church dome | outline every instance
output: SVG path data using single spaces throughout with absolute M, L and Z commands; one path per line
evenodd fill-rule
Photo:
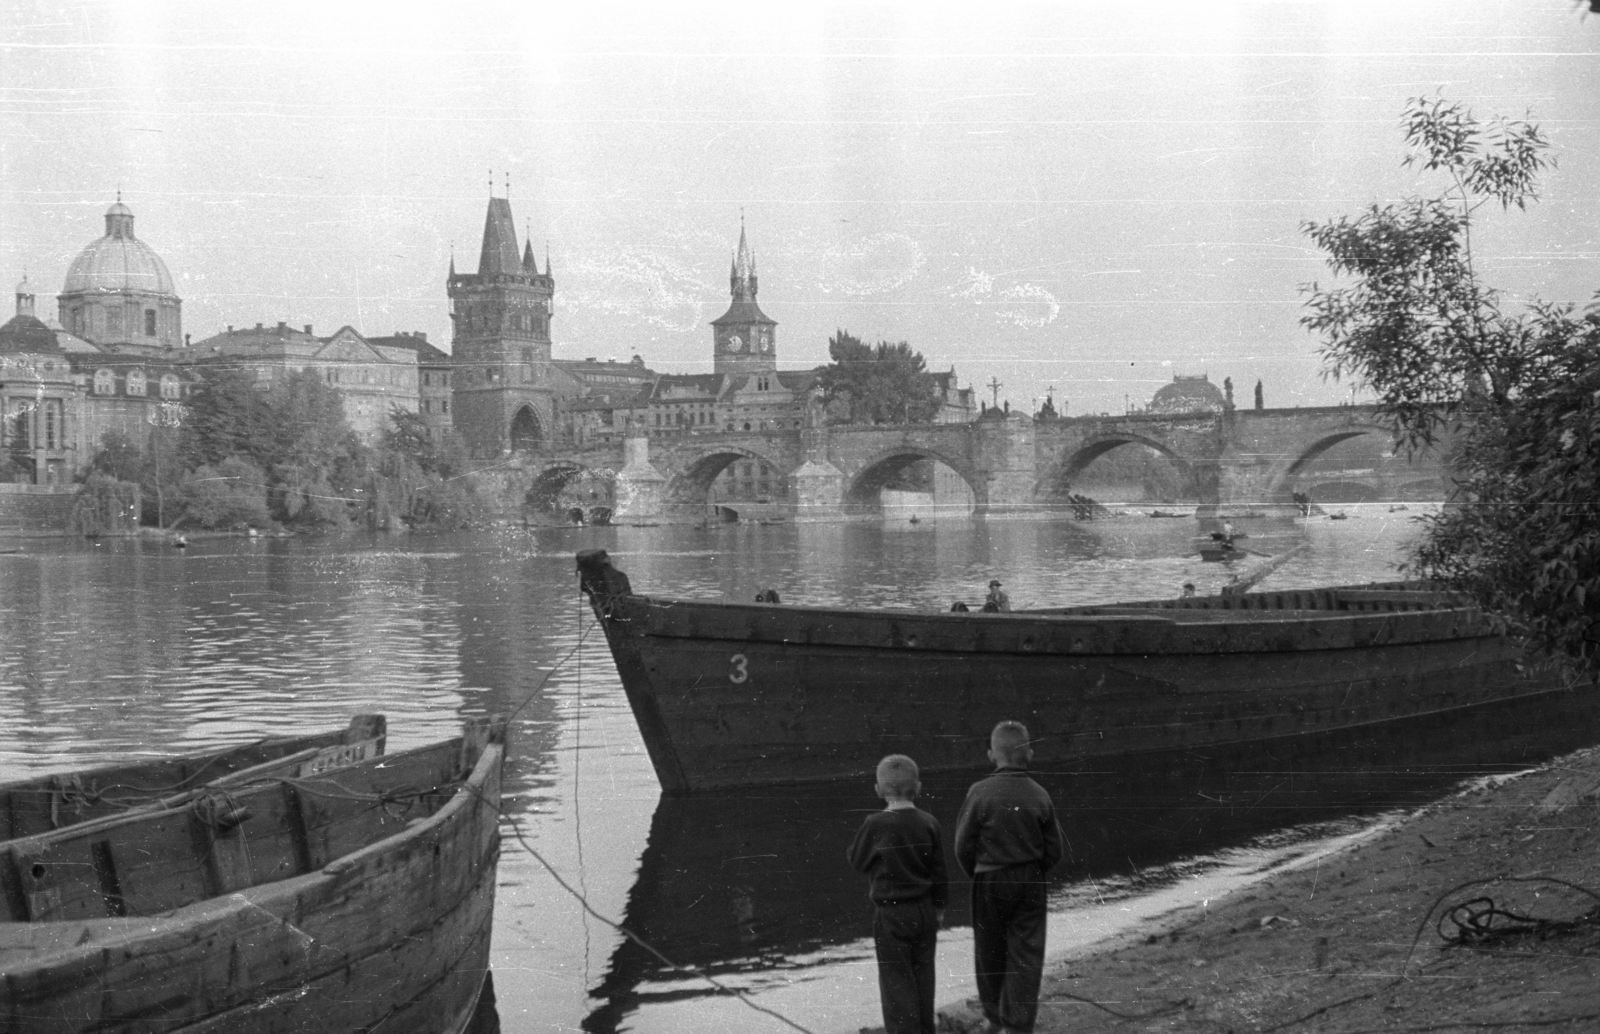
M 54 332 L 40 320 L 31 315 L 19 314 L 0 326 L 0 353 L 63 354 L 62 349 Z
M 1224 393 L 1216 386 L 1210 383 L 1206 375 L 1194 376 L 1175 376 L 1172 383 L 1165 385 L 1156 392 L 1148 410 L 1156 414 L 1167 414 L 1221 412 L 1225 407 Z
M 65 295 L 102 291 L 134 291 L 151 294 L 175 295 L 175 288 L 171 275 L 161 258 L 147 245 L 134 236 L 132 211 L 119 201 L 106 210 L 106 235 L 87 246 L 70 265 L 61 294 Z

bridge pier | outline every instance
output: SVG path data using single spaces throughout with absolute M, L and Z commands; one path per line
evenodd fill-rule
M 631 520 L 660 517 L 663 513 L 666 478 L 649 462 L 649 439 L 642 434 L 628 436 L 624 440 L 624 465 L 617 473 L 615 481 L 615 502 L 614 519 Z
M 992 412 L 970 426 L 974 433 L 971 451 L 976 469 L 983 472 L 983 491 L 975 494 L 974 516 L 1034 509 L 1036 490 L 1036 442 L 1035 423 L 1032 417 L 1021 412 L 996 415 Z
M 796 519 L 831 519 L 843 514 L 844 474 L 828 460 L 829 435 L 825 426 L 815 425 L 806 428 L 801 435 L 804 460 L 789 476 L 791 505 Z

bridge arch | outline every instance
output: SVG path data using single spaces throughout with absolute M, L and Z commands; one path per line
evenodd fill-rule
M 545 438 L 543 423 L 533 405 L 525 403 L 514 414 L 510 423 L 508 439 L 512 453 L 536 450 L 542 446 Z
M 668 477 L 663 500 L 674 507 L 705 506 L 709 500 L 713 483 L 731 465 L 742 460 L 753 460 L 764 464 L 779 473 L 782 483 L 773 487 L 772 500 L 788 499 L 789 491 L 784 465 L 773 457 L 741 445 L 727 444 L 711 447 L 693 454 L 677 463 L 677 471 Z
M 1066 455 L 1039 483 L 1037 494 L 1042 502 L 1063 501 L 1071 492 L 1072 483 L 1096 460 L 1116 449 L 1126 445 L 1142 445 L 1162 455 L 1176 470 L 1184 486 L 1198 492 L 1196 472 L 1193 462 L 1176 451 L 1168 444 L 1160 440 L 1133 432 L 1115 431 L 1092 435 Z
M 1345 441 L 1368 434 L 1392 435 L 1392 429 L 1379 424 L 1348 424 L 1331 431 L 1324 431 L 1302 440 L 1283 452 L 1269 468 L 1264 498 L 1267 503 L 1291 504 L 1302 473 L 1310 463 L 1335 446 Z
M 571 460 L 550 463 L 537 470 L 523 496 L 524 511 L 532 517 L 555 518 L 575 523 L 606 523 L 616 506 L 615 475 L 614 470 L 593 468 Z
M 847 512 L 868 512 L 882 509 L 881 494 L 884 488 L 914 464 L 923 460 L 932 460 L 948 468 L 959 476 L 972 494 L 975 507 L 982 509 L 988 502 L 987 482 L 964 463 L 939 450 L 901 443 L 871 455 L 860 463 L 853 474 L 847 474 L 841 502 Z

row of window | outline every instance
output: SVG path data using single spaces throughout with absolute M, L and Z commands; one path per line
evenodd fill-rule
M 406 368 L 376 368 L 369 366 L 358 366 L 353 368 L 328 367 L 325 371 L 325 381 L 331 385 L 338 385 L 342 383 L 353 385 L 371 385 L 408 386 L 410 382 L 406 374 Z M 258 379 L 270 379 L 270 373 L 262 374 L 261 370 L 271 370 L 267 367 L 258 368 Z
M 125 325 L 129 334 L 137 334 L 142 327 L 143 336 L 155 338 L 158 334 L 158 309 L 145 307 L 142 311 L 136 306 L 121 306 L 113 303 L 102 307 L 81 307 L 72 309 L 69 315 L 72 332 L 80 337 L 98 333 L 103 322 L 105 336 L 113 338 L 123 335 Z M 97 310 L 103 314 L 103 319 L 96 319 L 94 314 Z
M 434 400 L 430 399 L 422 399 L 423 413 L 434 413 Z M 449 402 L 446 400 L 439 400 L 439 406 L 438 412 L 443 415 L 449 415 Z
M 149 394 L 149 384 L 145 372 L 140 369 L 132 369 L 126 372 L 124 380 L 125 395 L 133 397 L 143 397 Z M 116 374 L 112 369 L 100 368 L 94 374 L 92 390 L 95 395 L 115 395 Z M 159 377 L 159 393 L 161 398 L 176 399 L 181 397 L 181 382 L 175 374 L 167 373 Z
M 434 386 L 434 373 L 431 371 L 423 371 L 422 375 L 424 387 L 430 387 Z M 448 371 L 438 373 L 440 387 L 449 387 L 450 381 Z
M 36 440 L 45 450 L 56 450 L 64 447 L 61 400 L 49 399 L 38 401 L 9 399 L 5 413 L 0 418 L 0 447 L 22 451 L 34 448 Z
M 459 318 L 465 331 L 470 332 L 505 330 L 548 334 L 548 317 L 512 312 L 506 317 L 504 328 L 498 326 L 498 320 L 491 314 L 467 314 Z

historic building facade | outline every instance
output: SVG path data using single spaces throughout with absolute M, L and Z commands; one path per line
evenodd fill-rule
M 311 324 L 297 330 L 280 321 L 275 327 L 227 328 L 224 332 L 194 344 L 191 359 L 194 369 L 203 377 L 208 369 L 223 367 L 247 370 L 259 387 L 268 387 L 294 372 L 311 371 L 340 393 L 346 422 L 359 438 L 372 445 L 391 424 L 392 411 L 417 412 L 419 408 L 419 350 L 411 338 L 395 345 L 392 338 L 367 338 L 347 325 L 326 338 L 314 334 Z
M 156 427 L 172 426 L 193 383 L 181 321 L 181 302 L 170 273 L 159 255 L 135 234 L 133 212 L 119 199 L 105 213 L 105 234 L 85 247 L 71 263 L 56 302 L 61 324 L 52 327 L 38 315 L 36 293 L 25 277 L 15 292 L 16 313 L 0 333 L 0 481 L 33 484 L 64 484 L 74 479 L 112 432 L 143 448 Z
M 508 198 L 490 198 L 476 274 L 458 274 L 452 257 L 447 283 L 452 333 L 454 429 L 474 456 L 485 458 L 540 446 L 558 425 L 551 362 L 550 326 L 553 313 L 554 282 L 547 254 L 545 271 L 540 272 L 528 241 L 519 256 L 513 216 Z

